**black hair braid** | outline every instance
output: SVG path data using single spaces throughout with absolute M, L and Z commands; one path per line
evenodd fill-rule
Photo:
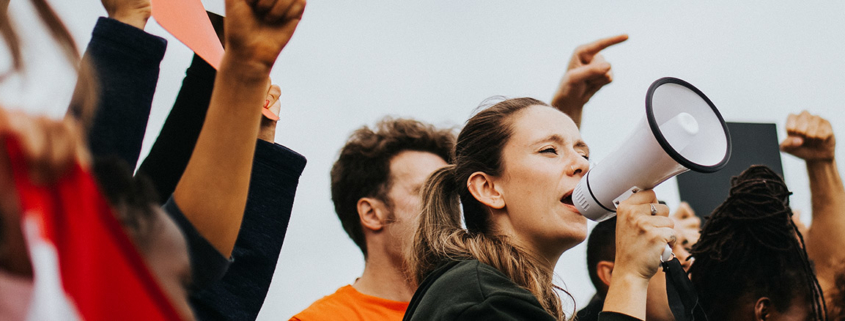
M 807 284 L 810 285 L 813 298 L 813 305 L 814 315 L 819 317 L 822 320 L 828 320 L 827 309 L 826 302 L 824 298 L 823 291 L 814 272 L 814 268 L 808 256 L 803 236 L 795 224 L 793 220 L 790 219 L 794 230 L 800 241 L 800 248 L 794 248 L 798 255 L 803 257 L 804 268 L 807 279 Z
M 792 211 L 789 205 L 790 192 L 781 177 L 765 166 L 752 166 L 738 176 L 732 178 L 729 196 L 708 218 L 702 229 L 699 241 L 693 246 L 691 253 L 696 259 L 689 272 L 706 308 L 736 304 L 744 295 L 768 296 L 779 310 L 789 308 L 794 297 L 804 294 L 813 305 L 813 317 L 818 320 L 827 320 L 825 305 L 822 292 L 806 252 L 803 237 L 792 220 Z M 795 291 L 803 286 L 808 291 Z M 712 313 L 730 313 L 720 308 L 723 312 L 712 311 Z

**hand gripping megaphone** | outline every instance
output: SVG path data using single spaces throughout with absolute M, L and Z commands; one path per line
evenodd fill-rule
M 636 129 L 620 147 L 587 172 L 573 191 L 573 203 L 583 216 L 595 221 L 602 221 L 616 216 L 616 206 L 637 191 L 651 189 L 668 179 L 689 170 L 706 173 L 716 172 L 727 164 L 731 153 L 731 143 L 728 129 L 720 113 L 711 101 L 698 89 L 685 81 L 667 76 L 652 83 L 647 92 L 645 105 L 646 109 L 644 120 L 640 122 Z M 661 259 L 668 260 L 671 255 L 671 247 Z

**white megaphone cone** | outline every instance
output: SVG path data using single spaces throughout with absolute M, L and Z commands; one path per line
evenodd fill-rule
M 659 79 L 650 86 L 646 96 L 646 115 L 629 138 L 616 150 L 587 172 L 573 191 L 573 203 L 583 216 L 595 221 L 603 221 L 616 215 L 616 206 L 632 194 L 640 190 L 651 189 L 669 178 L 689 170 L 708 173 L 722 169 L 729 160 L 731 152 L 730 136 L 726 125 L 719 112 L 710 100 L 699 90 L 683 80 L 668 77 Z M 665 252 L 663 260 L 668 260 Z

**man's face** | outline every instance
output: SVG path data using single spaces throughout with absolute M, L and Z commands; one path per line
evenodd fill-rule
M 389 252 L 392 259 L 404 261 L 403 254 L 409 244 L 411 244 L 416 227 L 416 221 L 421 209 L 421 190 L 427 179 L 433 172 L 447 165 L 442 158 L 430 152 L 410 151 L 402 151 L 390 160 L 390 189 L 387 194 L 391 207 L 389 224 L 385 227 L 391 245 Z

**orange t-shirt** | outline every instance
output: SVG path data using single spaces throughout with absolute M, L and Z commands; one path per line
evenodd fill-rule
M 382 320 L 399 321 L 403 319 L 406 310 L 410 302 L 403 302 L 390 300 L 362 294 L 349 284 L 340 288 L 334 293 L 318 300 L 310 306 L 290 319 L 290 321 L 307 321 L 330 320 L 346 321 L 359 320 Z

